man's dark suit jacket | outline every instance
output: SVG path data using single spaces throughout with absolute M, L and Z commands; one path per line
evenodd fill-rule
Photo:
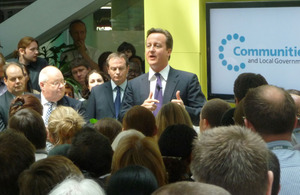
M 115 115 L 115 110 L 113 96 L 113 90 L 110 81 L 97 86 L 93 87 L 90 95 L 88 100 L 87 111 L 87 118 L 89 119 L 94 118 L 98 120 L 104 118 L 108 117 L 112 118 L 116 118 Z
M 2 95 L 0 97 L 0 131 L 3 131 L 6 127 L 8 122 L 9 114 L 10 104 L 11 102 L 14 98 L 13 94 L 12 94 L 8 91 L 7 91 Z
M 86 117 L 86 110 L 82 103 L 82 102 L 72 98 L 66 96 L 62 96 L 64 97 L 57 102 L 57 106 L 61 106 L 59 105 L 71 107 L 75 110 L 78 111 L 79 114 L 87 120 Z M 41 94 L 39 94 L 37 95 L 35 96 L 38 97 L 41 101 Z
M 200 112 L 203 106 L 206 101 L 205 97 L 201 90 L 197 75 L 187 72 L 174 69 L 171 66 L 170 69 L 164 93 L 163 104 L 169 103 L 172 99 L 176 99 L 176 93 L 179 89 L 180 93 L 180 96 L 184 103 L 186 109 L 189 114 L 194 125 L 198 126 L 200 118 Z M 140 76 L 128 82 L 128 85 L 124 95 L 123 103 L 122 104 L 121 117 L 123 117 L 130 108 L 135 105 L 142 105 L 144 101 L 148 98 L 150 91 L 150 83 L 148 79 L 149 73 Z

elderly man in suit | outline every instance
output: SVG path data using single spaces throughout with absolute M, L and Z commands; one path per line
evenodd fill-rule
M 121 114 L 123 116 L 128 109 L 135 105 L 141 105 L 152 111 L 155 116 L 162 106 L 162 105 L 171 102 L 177 103 L 185 107 L 191 118 L 194 125 L 199 125 L 199 116 L 202 107 L 206 101 L 205 97 L 202 92 L 197 76 L 194 74 L 174 69 L 168 63 L 171 55 L 173 44 L 173 39 L 170 33 L 166 30 L 156 28 L 152 28 L 147 32 L 146 49 L 146 58 L 150 66 L 149 72 L 134 79 L 129 82 L 124 97 Z
M 108 73 L 111 77 L 111 81 L 98 86 L 94 86 L 89 97 L 87 109 L 87 116 L 89 119 L 93 118 L 97 119 L 101 119 L 107 117 L 119 119 L 119 115 L 121 107 L 122 100 L 124 95 L 124 92 L 127 86 L 127 76 L 129 68 L 128 64 L 128 60 L 125 54 L 121 53 L 113 53 L 109 55 L 107 59 Z
M 51 113 L 56 107 L 60 105 L 67 106 L 74 108 L 76 110 L 83 116 L 85 115 L 85 110 L 81 102 L 69 97 L 65 96 L 65 86 L 66 82 L 65 81 L 62 73 L 59 69 L 54 66 L 48 66 L 44 68 L 40 71 L 39 78 L 39 82 L 41 90 L 41 94 L 40 94 L 36 97 L 40 98 L 41 103 L 43 106 L 43 119 L 45 123 L 46 127 L 47 126 L 49 117 Z
M 4 66 L 4 82 L 7 87 L 7 91 L 2 95 L 0 97 L 0 131 L 3 131 L 6 127 L 8 122 L 9 114 L 9 110 L 11 101 L 17 96 L 21 95 L 24 93 L 25 81 L 24 73 L 22 67 L 22 66 L 15 62 L 11 62 Z

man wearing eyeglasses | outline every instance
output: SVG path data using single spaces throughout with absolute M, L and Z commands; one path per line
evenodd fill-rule
M 25 85 L 25 79 L 23 70 L 21 66 L 15 62 L 11 62 L 4 66 L 4 82 L 7 87 L 7 91 L 2 95 L 0 97 L 0 131 L 2 131 L 6 128 L 8 121 L 9 113 L 9 109 L 11 101 L 17 96 L 21 95 L 24 93 Z
M 41 90 L 41 94 L 40 94 L 36 97 L 39 97 L 43 106 L 43 117 L 46 127 L 48 124 L 48 120 L 51 113 L 56 107 L 60 105 L 67 106 L 74 108 L 76 110 L 83 116 L 85 115 L 85 110 L 82 106 L 81 102 L 69 97 L 65 96 L 65 86 L 66 82 L 65 81 L 62 73 L 59 69 L 54 66 L 48 66 L 41 70 L 41 71 L 39 75 L 39 82 Z
M 39 74 L 42 69 L 48 65 L 48 63 L 45 59 L 38 57 L 39 53 L 39 48 L 38 41 L 32 37 L 23 37 L 19 42 L 17 48 L 17 49 L 14 53 L 14 59 L 10 59 L 7 61 L 14 61 L 19 63 L 25 66 L 30 78 L 31 85 L 32 89 L 34 89 L 38 91 L 40 91 L 40 87 L 38 81 Z

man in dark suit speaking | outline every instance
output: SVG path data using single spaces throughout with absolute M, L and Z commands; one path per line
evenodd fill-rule
M 43 106 L 43 117 L 46 127 L 48 124 L 48 120 L 51 113 L 56 107 L 60 105 L 67 106 L 71 107 L 76 110 L 84 117 L 85 115 L 85 110 L 82 105 L 82 102 L 76 100 L 72 98 L 70 98 L 64 95 L 65 93 L 65 86 L 66 82 L 65 81 L 62 73 L 59 69 L 54 66 L 48 66 L 44 68 L 40 71 L 39 78 L 39 84 L 41 89 L 41 93 L 36 97 L 40 98 L 41 103 Z
M 147 32 L 146 47 L 146 59 L 150 66 L 149 72 L 134 79 L 129 82 L 124 97 L 121 114 L 124 115 L 126 111 L 135 105 L 141 105 L 152 111 L 155 116 L 162 106 L 170 101 L 181 105 L 185 107 L 191 118 L 194 125 L 199 125 L 199 117 L 201 109 L 206 101 L 204 94 L 202 92 L 197 76 L 194 74 L 174 69 L 169 65 L 168 61 L 169 61 L 173 46 L 173 39 L 170 33 L 166 30 L 156 28 L 152 28 Z
M 100 119 L 107 117 L 119 119 L 119 115 L 124 94 L 124 92 L 127 86 L 127 76 L 129 68 L 128 64 L 128 60 L 125 54 L 121 53 L 113 53 L 108 56 L 107 61 L 108 73 L 112 80 L 101 85 L 95 86 L 92 90 L 88 100 L 87 111 L 87 115 L 88 119 L 94 118 L 99 120 Z

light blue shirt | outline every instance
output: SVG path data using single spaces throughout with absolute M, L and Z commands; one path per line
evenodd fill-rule
M 293 146 L 291 142 L 282 140 L 277 141 L 269 142 L 268 141 L 267 145 L 277 157 L 279 159 L 281 172 L 281 179 L 280 177 L 281 189 L 278 195 L 293 195 L 300 194 L 300 151 L 296 150 L 293 149 Z

